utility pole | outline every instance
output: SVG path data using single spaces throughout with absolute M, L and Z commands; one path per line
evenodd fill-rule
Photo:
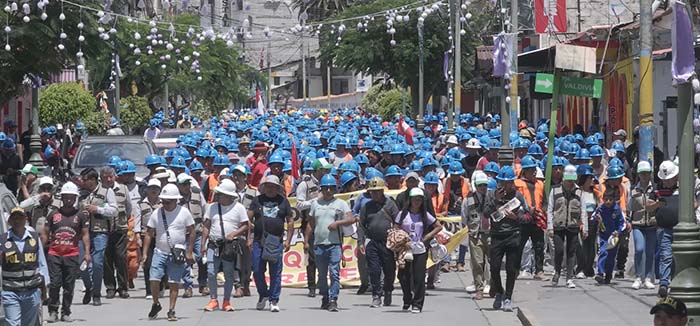
M 639 139 L 634 141 L 639 145 L 638 162 L 645 161 L 650 162 L 653 170 L 654 166 L 653 158 L 654 138 L 653 99 L 653 62 L 651 58 L 651 53 L 653 49 L 652 22 L 652 5 L 651 0 L 640 0 L 640 63 L 639 74 L 640 78 L 639 85 L 639 112 L 640 122 Z
M 562 71 L 556 67 L 554 70 L 554 79 L 550 118 L 548 138 L 548 149 L 546 157 L 545 176 L 545 197 L 550 194 L 551 185 L 552 165 L 556 130 L 558 113 Z
M 513 154 L 510 145 L 510 134 L 511 130 L 517 130 L 518 91 L 517 82 L 517 77 L 518 33 L 518 0 L 511 0 L 511 17 L 510 21 L 511 27 L 510 33 L 514 34 L 513 40 L 512 53 L 508 53 L 511 57 L 511 74 L 509 94 L 510 100 L 510 108 L 503 106 L 501 112 L 501 135 L 502 145 L 499 151 L 499 159 L 501 166 L 506 165 L 511 165 L 513 162 Z
M 419 111 L 419 115 L 417 121 L 417 126 L 420 132 L 422 132 L 424 125 L 424 82 L 424 58 L 423 39 L 424 37 L 423 32 L 424 22 L 420 16 L 418 19 L 418 26 L 419 48 L 419 85 L 418 89 L 419 93 L 418 98 L 419 98 L 418 105 Z
M 301 37 L 301 49 L 302 71 L 302 96 L 303 100 L 302 103 L 302 107 L 305 107 L 307 103 L 307 95 L 306 74 L 306 67 L 305 52 L 304 42 L 305 44 L 303 32 L 302 30 Z
M 447 134 L 454 135 L 454 114 L 461 109 L 461 32 L 461 24 L 459 12 L 461 5 L 461 0 L 450 0 L 450 10 L 452 15 L 453 25 L 452 35 L 455 40 L 454 45 L 454 88 L 453 107 L 447 111 L 448 123 Z
M 331 73 L 332 59 L 331 59 L 327 66 L 327 103 L 329 111 L 331 108 Z
M 267 60 L 268 80 L 267 101 L 268 109 L 272 108 L 272 81 L 271 60 L 271 42 L 268 36 L 267 55 Z

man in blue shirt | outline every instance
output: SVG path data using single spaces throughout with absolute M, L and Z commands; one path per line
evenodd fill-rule
M 9 326 L 34 325 L 38 324 L 38 320 L 41 309 L 42 298 L 47 293 L 43 291 L 50 282 L 48 268 L 39 236 L 32 228 L 27 228 L 27 216 L 23 209 L 18 207 L 12 210 L 8 219 L 9 230 L 0 236 L 0 262 L 2 266 L 2 302 L 4 310 L 6 324 Z

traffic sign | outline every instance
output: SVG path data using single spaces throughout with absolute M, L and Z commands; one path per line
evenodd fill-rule
M 564 95 L 579 96 L 599 98 L 602 96 L 602 89 L 603 83 L 601 79 L 595 79 L 561 76 L 561 94 Z M 553 94 L 554 77 L 552 74 L 540 73 L 536 73 L 535 92 Z

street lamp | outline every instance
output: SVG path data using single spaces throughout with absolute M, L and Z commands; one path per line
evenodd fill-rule
M 40 153 L 42 148 L 41 139 L 39 133 L 39 89 L 41 86 L 41 79 L 37 76 L 31 75 L 27 77 L 30 79 L 32 90 L 32 108 L 31 112 L 32 126 L 30 144 L 31 155 L 29 158 L 28 162 L 41 171 L 45 168 L 44 163 Z
M 419 96 L 418 94 L 419 100 L 418 101 L 419 115 L 417 121 L 417 126 L 420 131 L 422 131 L 424 127 L 424 87 L 424 35 L 424 18 L 419 16 L 417 28 L 418 28 L 419 46 Z

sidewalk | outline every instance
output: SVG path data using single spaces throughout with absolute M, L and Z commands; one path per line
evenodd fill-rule
M 598 285 L 593 279 L 581 280 L 576 280 L 577 289 L 569 289 L 565 287 L 565 281 L 561 280 L 558 287 L 553 288 L 549 281 L 537 281 L 530 279 L 517 279 L 515 286 L 513 301 L 517 309 L 517 315 L 523 325 L 542 326 L 587 326 L 596 324 L 601 325 L 629 325 L 634 326 L 651 324 L 653 320 L 649 311 L 658 299 L 656 295 L 656 290 L 635 290 L 631 288 L 632 280 L 613 280 L 612 285 Z M 472 283 L 471 270 L 464 273 L 451 273 L 442 275 L 457 274 L 464 284 L 468 285 Z M 483 310 L 490 311 L 493 299 L 488 298 L 476 303 Z M 505 273 L 502 280 L 505 284 Z

